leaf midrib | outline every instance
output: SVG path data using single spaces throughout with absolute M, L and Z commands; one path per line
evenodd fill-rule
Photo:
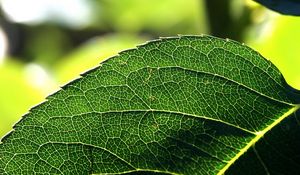
M 285 113 L 271 124 L 263 130 L 255 133 L 256 136 L 242 149 L 241 149 L 239 153 L 229 161 L 227 165 L 222 168 L 217 175 L 222 175 L 229 169 L 232 164 L 236 161 L 245 153 L 260 140 L 262 139 L 265 134 L 279 124 L 285 119 L 290 116 L 294 113 L 299 109 L 300 109 L 300 105 L 296 105 L 296 106 L 292 108 L 288 111 Z

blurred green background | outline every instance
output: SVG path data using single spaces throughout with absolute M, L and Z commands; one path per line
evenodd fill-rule
M 264 56 L 272 61 L 282 72 L 288 83 L 295 88 L 300 89 L 300 55 L 298 42 L 300 41 L 300 18 L 284 16 L 269 10 L 249 0 L 132 0 L 63 0 L 59 1 L 47 0 L 0 0 L 0 137 L 12 129 L 12 125 L 16 122 L 32 107 L 44 101 L 46 96 L 56 91 L 63 85 L 75 78 L 85 71 L 96 66 L 103 60 L 125 49 L 131 48 L 148 40 L 155 39 L 161 36 L 173 36 L 179 34 L 209 34 L 225 38 L 230 38 L 242 42 L 258 51 Z

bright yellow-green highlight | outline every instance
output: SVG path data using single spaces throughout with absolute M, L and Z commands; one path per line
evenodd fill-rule
M 299 48 L 300 34 L 299 30 L 300 28 L 300 22 L 299 17 L 283 16 L 279 15 L 274 18 L 272 23 L 270 23 L 266 30 L 262 34 L 262 39 L 255 38 L 251 38 L 251 42 L 250 46 L 254 48 L 265 57 L 271 60 L 279 69 L 283 75 L 288 84 L 294 88 L 300 90 L 300 52 Z
M 11 130 L 13 125 L 19 120 L 21 116 L 28 112 L 30 108 L 44 100 L 44 96 L 43 91 L 31 85 L 26 79 L 24 75 L 24 65 L 16 62 L 10 61 L 11 62 L 5 61 L 0 67 L 0 83 L 1 81 L 0 90 L 0 138 L 9 131 Z

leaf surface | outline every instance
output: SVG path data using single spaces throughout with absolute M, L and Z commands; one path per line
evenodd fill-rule
M 264 167 L 256 170 L 258 174 L 266 174 L 276 165 L 265 163 L 273 158 L 271 153 L 265 153 L 264 142 L 269 139 L 276 141 L 285 136 L 285 132 L 278 128 L 283 127 L 300 128 L 299 123 L 285 124 L 298 109 L 298 93 L 288 89 L 278 69 L 270 62 L 248 47 L 233 41 L 206 36 L 183 36 L 152 41 L 135 49 L 125 51 L 116 56 L 105 61 L 98 67 L 83 74 L 81 78 L 70 83 L 54 94 L 47 97 L 47 101 L 35 107 L 14 126 L 14 131 L 3 138 L 0 147 L 0 174 L 148 174 L 152 173 L 169 174 L 219 174 L 228 173 L 240 174 L 246 167 L 253 171 L 247 162 L 257 162 L 253 166 Z M 290 159 L 293 164 L 291 171 L 300 173 L 299 151 L 292 149 L 294 145 L 288 145 L 287 151 L 281 153 L 295 156 Z M 299 133 L 286 142 L 299 144 Z M 271 146 L 275 150 L 282 152 L 279 148 Z M 282 167 L 289 162 L 283 160 Z

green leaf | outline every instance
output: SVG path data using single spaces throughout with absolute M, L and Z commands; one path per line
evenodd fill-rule
M 287 15 L 291 15 L 300 16 L 300 0 L 254 0 L 269 8 L 280 13 Z
M 299 123 L 289 121 L 293 119 L 298 122 L 299 117 L 293 115 L 299 108 L 299 92 L 291 91 L 285 83 L 281 74 L 273 64 L 248 47 L 233 41 L 220 39 L 208 36 L 182 36 L 171 38 L 163 38 L 124 52 L 103 62 L 100 66 L 82 75 L 82 78 L 73 81 L 51 96 L 47 97 L 47 101 L 35 107 L 14 126 L 15 130 L 2 139 L 0 146 L 0 174 L 148 174 L 152 173 L 171 174 L 233 174 L 260 174 L 289 172 L 300 173 L 299 148 L 294 146 L 299 144 Z M 286 169 L 277 169 L 277 164 Z M 274 163 L 272 159 L 280 161 Z M 294 135 L 288 135 L 291 131 Z

